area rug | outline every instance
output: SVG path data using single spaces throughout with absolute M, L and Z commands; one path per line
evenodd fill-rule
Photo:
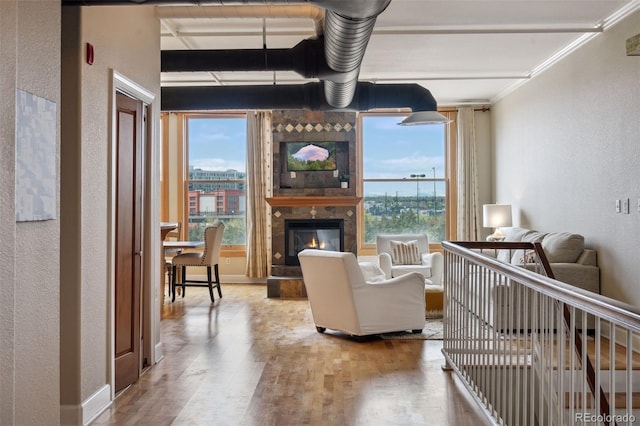
M 415 334 L 408 331 L 378 334 L 379 338 L 386 340 L 443 340 L 443 321 L 441 317 L 437 319 L 427 319 L 422 333 L 417 333 Z

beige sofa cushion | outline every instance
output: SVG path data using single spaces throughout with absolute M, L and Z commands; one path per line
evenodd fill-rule
M 542 241 L 542 247 L 548 259 L 549 263 L 575 263 L 583 252 L 584 248 L 584 237 L 581 235 L 564 232 L 560 233 L 550 233 L 546 235 Z
M 506 236 L 504 242 L 521 242 L 523 237 L 532 231 L 527 229 L 517 227 L 513 227 L 507 231 Z M 497 259 L 505 263 L 509 263 L 512 256 L 509 250 L 499 250 L 497 257 Z
M 538 242 L 542 242 L 546 234 L 535 230 L 530 230 L 521 237 L 523 238 L 519 241 L 526 242 L 532 242 L 530 243 Z M 525 250 L 515 250 L 512 255 L 511 264 L 516 265 L 523 265 L 523 259 L 525 256 Z

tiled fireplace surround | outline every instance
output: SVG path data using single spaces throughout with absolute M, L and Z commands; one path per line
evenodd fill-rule
M 357 254 L 357 232 L 356 207 L 360 199 L 356 197 L 355 184 L 357 174 L 356 151 L 356 114 L 352 112 L 324 112 L 300 110 L 273 110 L 272 121 L 273 149 L 273 196 L 267 200 L 272 207 L 272 275 L 267 281 L 268 297 L 306 297 L 300 266 L 285 265 L 285 245 L 284 236 L 286 219 L 344 219 L 344 250 Z M 297 172 L 294 179 L 286 169 L 285 152 L 285 142 L 336 142 L 336 161 L 340 174 L 349 173 L 350 177 L 349 188 L 343 189 L 332 171 Z

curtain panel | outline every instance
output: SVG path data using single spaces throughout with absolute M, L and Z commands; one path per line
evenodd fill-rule
M 477 151 L 475 134 L 474 106 L 458 108 L 457 121 L 457 212 L 457 239 L 463 241 L 477 241 L 480 236 L 480 213 L 477 164 Z
M 271 152 L 272 154 L 271 112 L 265 111 L 250 111 L 247 115 L 247 172 L 246 179 L 247 189 L 246 201 L 247 209 L 246 276 L 252 278 L 264 278 L 270 276 L 271 258 L 270 207 L 265 199 L 271 196 L 272 189 Z

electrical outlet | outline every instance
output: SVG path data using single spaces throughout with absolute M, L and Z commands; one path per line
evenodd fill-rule
M 290 174 L 290 178 L 295 179 L 296 177 L 296 173 L 295 171 L 291 171 Z
M 229 265 L 230 263 L 231 265 L 231 259 L 229 258 L 225 258 L 225 264 Z
M 621 211 L 621 200 L 615 200 L 615 211 L 616 213 L 620 213 Z
M 630 210 L 629 204 L 629 200 L 628 198 L 622 200 L 622 213 L 627 214 L 629 214 Z
M 637 201 L 637 209 L 640 214 L 640 197 Z
M 337 178 L 339 175 L 339 170 L 337 169 L 336 168 L 333 172 L 333 177 Z

